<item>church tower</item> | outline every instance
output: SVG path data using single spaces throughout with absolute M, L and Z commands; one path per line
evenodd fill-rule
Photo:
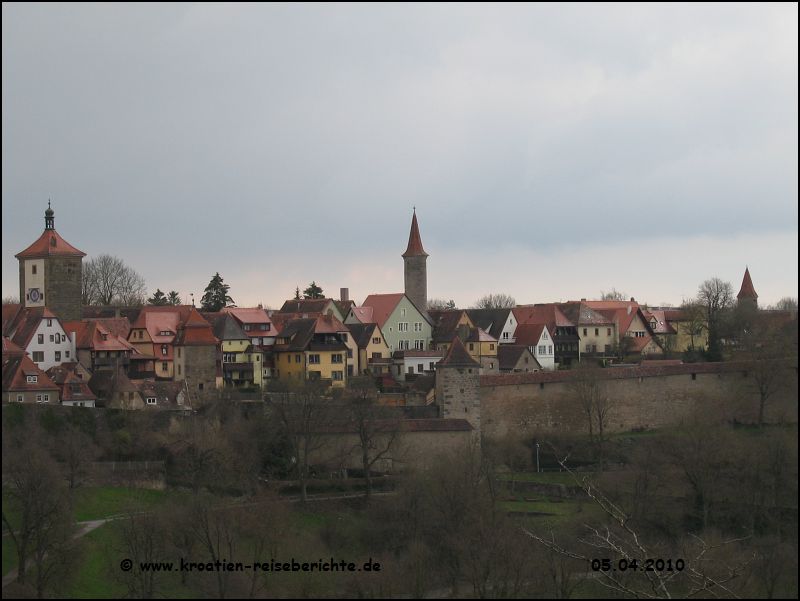
M 57 232 L 54 227 L 54 213 L 48 200 L 48 207 L 45 213 L 45 230 L 33 244 L 15 256 L 19 261 L 20 291 L 20 301 L 23 307 L 47 307 L 61 319 L 67 321 L 81 319 L 81 304 L 82 258 L 87 255 L 66 242 Z
M 748 266 L 746 269 L 740 290 L 737 296 L 738 304 L 741 306 L 748 304 L 757 309 L 757 300 L 758 296 L 754 288 Z
M 427 278 L 426 263 L 428 255 L 423 248 L 419 231 L 415 210 L 414 211 L 407 249 L 402 256 L 404 260 L 404 292 L 420 311 L 427 311 Z

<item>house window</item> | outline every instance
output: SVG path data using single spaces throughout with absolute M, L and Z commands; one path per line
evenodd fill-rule
M 168 371 L 168 363 L 166 362 L 162 362 L 162 371 Z
M 509 333 L 507 332 L 503 332 L 503 339 L 508 339 L 509 337 Z
M 308 358 L 308 363 L 311 364 L 319 364 L 320 362 L 320 355 L 318 354 L 310 354 Z
M 266 331 L 268 328 L 268 324 L 259 324 L 259 329 L 263 331 Z
M 424 364 L 418 364 L 417 369 L 420 374 L 424 372 Z
M 342 381 L 343 379 L 343 372 L 341 371 L 333 371 L 332 374 L 332 379 L 336 381 Z
M 589 334 L 586 332 L 588 332 L 587 328 L 583 328 L 583 335 L 586 336 Z
M 374 337 L 372 340 L 373 343 L 376 344 L 380 344 L 381 340 L 380 337 Z
M 490 350 L 495 350 L 495 346 L 494 344 L 490 344 Z
M 403 308 L 401 310 L 401 317 L 405 317 L 406 315 L 406 310 L 407 309 Z
M 332 363 L 341 363 L 343 362 L 343 358 L 342 354 L 333 354 L 331 358 Z
M 50 342 L 55 342 L 55 337 L 52 333 L 49 337 Z
M 347 352 L 347 357 L 352 359 L 353 355 L 352 349 L 348 349 Z
M 47 319 L 47 327 L 52 327 L 52 319 Z
M 29 383 L 37 383 L 38 379 L 38 376 L 36 375 L 29 375 L 28 377 L 27 375 L 26 382 Z
M 414 327 L 414 331 L 417 332 L 421 332 L 422 330 L 422 323 L 420 322 L 415 322 Z
M 156 405 L 157 403 L 157 398 L 155 397 L 147 397 L 146 399 L 146 403 L 149 405 Z
M 33 264 L 35 265 L 32 265 L 32 268 L 31 272 L 33 275 L 37 274 L 37 265 Z
M 297 354 L 295 356 L 295 362 L 297 363 L 301 363 L 301 355 Z
M 412 366 L 408 366 L 407 369 L 407 373 L 412 374 L 414 373 L 414 367 Z
M 543 330 L 542 338 L 544 339 L 548 339 L 548 335 L 546 329 L 544 332 Z
M 36 362 L 43 362 L 44 360 L 44 352 L 42 351 L 34 351 L 32 354 L 33 361 Z
M 235 362 L 235 353 L 223 353 L 223 363 L 231 363 Z
M 24 397 L 22 394 L 18 394 L 16 398 L 17 402 L 21 402 L 20 403 L 24 401 Z
M 48 403 L 49 401 L 49 394 L 44 394 L 43 397 L 43 402 Z
M 181 375 L 182 373 L 182 367 L 179 363 L 177 366 L 177 371 L 178 375 Z
M 162 356 L 167 356 L 168 352 L 168 348 L 167 345 L 163 345 L 162 344 L 161 349 Z
M 595 336 L 599 336 L 599 328 L 595 328 Z
M 37 339 L 38 344 L 44 344 L 44 335 L 42 334 L 38 334 Z
M 544 345 L 539 345 L 538 348 L 538 354 L 542 355 L 546 354 L 546 346 Z
M 61 352 L 59 351 L 55 351 L 54 354 L 54 360 L 58 362 L 62 361 L 61 360 Z
M 434 364 L 433 362 L 429 362 L 429 369 L 430 371 L 434 371 Z
M 548 348 L 548 354 L 553 354 L 553 349 L 552 345 L 549 345 Z
M 418 339 L 415 342 L 414 346 L 415 350 L 424 350 L 424 340 Z
M 42 401 L 42 396 L 41 394 L 37 394 L 36 397 L 36 401 L 37 403 L 41 403 Z
M 470 351 L 474 350 L 474 344 L 472 343 L 469 344 L 469 349 Z
M 178 359 L 179 358 L 181 357 L 181 347 L 178 347 L 177 352 Z
M 201 390 L 203 390 L 204 386 L 203 382 L 198 384 L 198 389 Z
M 611 336 L 611 328 L 607 328 L 607 336 Z
M 408 330 L 408 322 L 398 322 L 398 332 L 407 332 Z

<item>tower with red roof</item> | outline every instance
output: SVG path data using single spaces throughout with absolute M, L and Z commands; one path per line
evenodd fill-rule
M 427 310 L 427 278 L 426 263 L 428 255 L 425 251 L 422 244 L 416 214 L 414 209 L 407 249 L 402 256 L 404 260 L 404 276 L 405 294 L 409 297 L 419 310 L 423 311 Z
M 757 300 L 758 296 L 754 288 L 748 266 L 746 268 L 740 290 L 737 296 L 739 306 L 749 304 L 757 308 Z
M 20 301 L 24 307 L 46 307 L 63 320 L 79 320 L 81 316 L 81 298 L 82 258 L 87 255 L 71 245 L 62 238 L 54 228 L 54 213 L 48 200 L 48 207 L 45 213 L 45 229 L 38 239 L 26 249 L 16 255 L 19 262 L 20 288 Z

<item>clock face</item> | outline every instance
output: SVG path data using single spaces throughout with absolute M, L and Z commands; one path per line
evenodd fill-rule
M 32 302 L 38 302 L 41 298 L 41 294 L 38 288 L 31 288 L 29 291 L 29 297 Z

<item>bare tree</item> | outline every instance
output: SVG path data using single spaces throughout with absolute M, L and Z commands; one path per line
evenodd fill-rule
M 613 407 L 613 403 L 606 390 L 602 369 L 584 364 L 579 364 L 574 373 L 569 385 L 572 396 L 585 417 L 590 441 L 596 448 L 601 470 L 604 468 L 605 432 L 609 417 Z
M 3 451 L 3 465 L 4 495 L 19 512 L 18 523 L 13 523 L 4 507 L 2 517 L 17 554 L 18 563 L 17 582 L 25 584 L 28 574 L 28 561 L 32 559 L 34 563 L 36 589 L 41 597 L 52 571 L 54 557 L 47 557 L 70 540 L 71 525 L 68 493 L 62 483 L 57 465 L 33 439 L 29 438 L 27 442 L 20 444 L 5 444 Z
M 788 311 L 792 312 L 797 313 L 798 309 L 798 303 L 797 298 L 793 297 L 783 297 L 772 307 L 776 310 Z
M 694 300 L 685 300 L 681 306 L 682 320 L 679 325 L 684 334 L 690 336 L 690 350 L 695 350 L 696 346 L 695 339 L 700 337 L 707 328 L 706 313 L 703 307 Z
M 89 463 L 97 458 L 101 452 L 100 448 L 94 443 L 92 439 L 77 427 L 69 424 L 59 436 L 53 450 L 55 457 L 62 463 L 70 491 L 80 486 L 86 475 Z
M 82 301 L 84 305 L 109 305 L 113 304 L 138 306 L 145 304 L 146 290 L 145 280 L 138 273 L 128 266 L 120 259 L 110 255 L 104 254 L 91 259 L 83 265 L 82 284 Z
M 708 327 L 708 355 L 711 360 L 721 360 L 721 342 L 724 320 L 730 310 L 734 305 L 734 297 L 732 285 L 716 277 L 705 281 L 699 286 L 697 301 L 705 310 Z
M 557 541 L 553 533 L 541 534 L 526 526 L 521 528 L 529 537 L 557 554 L 584 562 L 584 566 L 592 566 L 600 578 L 596 581 L 615 593 L 638 598 L 672 598 L 679 594 L 690 598 L 704 594 L 715 596 L 738 597 L 730 587 L 732 582 L 743 575 L 750 560 L 730 561 L 720 556 L 720 550 L 731 547 L 747 538 L 738 538 L 716 542 L 711 542 L 690 533 L 680 557 L 683 562 L 681 570 L 655 570 L 637 569 L 646 565 L 649 558 L 666 556 L 666 550 L 660 542 L 648 542 L 645 536 L 632 522 L 629 515 L 600 490 L 588 477 L 579 477 L 567 464 L 568 456 L 560 455 L 553 449 L 557 456 L 557 461 L 564 470 L 570 473 L 587 496 L 601 509 L 608 522 L 602 525 L 585 524 L 586 535 L 569 544 Z M 629 569 L 618 569 L 622 560 Z
M 377 390 L 374 381 L 371 377 L 358 377 L 350 379 L 346 393 L 347 409 L 358 438 L 356 447 L 360 455 L 366 486 L 366 498 L 368 502 L 372 491 L 372 469 L 378 462 L 387 458 L 396 450 L 400 432 L 400 424 L 398 420 L 380 420 L 380 408 L 377 403 Z
M 117 527 L 119 533 L 120 549 L 124 557 L 132 561 L 132 568 L 128 571 L 122 571 L 118 574 L 128 589 L 129 596 L 133 598 L 151 599 L 155 597 L 162 574 L 158 570 L 141 570 L 141 564 L 163 561 L 165 556 L 167 539 L 165 526 L 156 515 L 144 513 L 129 513 L 127 517 L 119 521 Z
M 325 446 L 326 432 L 330 427 L 330 421 L 334 414 L 329 401 L 323 397 L 323 389 L 319 383 L 309 381 L 297 386 L 288 387 L 285 392 L 272 394 L 271 407 L 284 435 L 291 445 L 295 471 L 301 490 L 301 498 L 304 503 L 308 501 L 307 486 L 313 456 Z
M 605 291 L 601 291 L 601 301 L 624 301 L 628 299 L 628 295 L 624 292 L 615 290 L 617 289 L 612 287 L 612 290 L 607 292 Z
M 2 305 L 13 304 L 19 304 L 19 298 L 14 296 L 9 295 L 2 298 Z
M 516 307 L 516 300 L 510 295 L 500 293 L 498 294 L 489 294 L 482 297 L 477 300 L 474 305 L 474 308 L 479 309 L 488 309 L 511 308 Z
M 429 299 L 427 303 L 427 308 L 430 310 L 452 310 L 457 308 L 455 303 L 453 299 L 447 300 L 439 298 L 435 299 Z

